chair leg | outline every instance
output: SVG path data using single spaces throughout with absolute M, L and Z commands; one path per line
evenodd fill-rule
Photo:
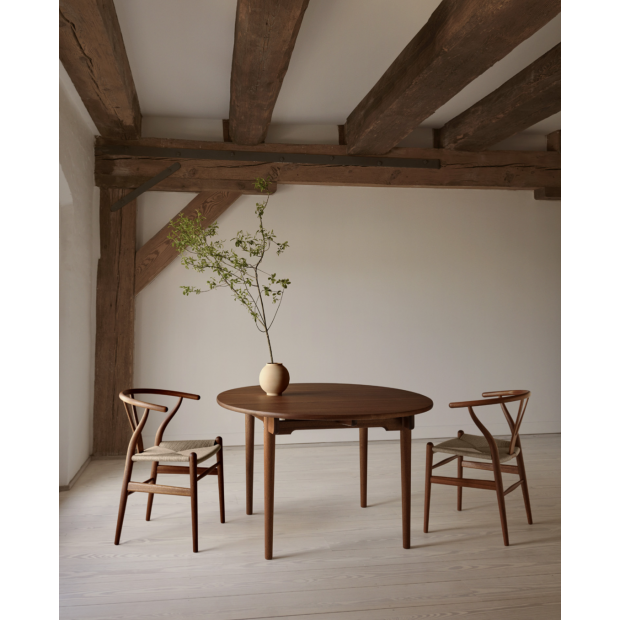
M 122 487 L 119 508 L 115 538 L 114 543 L 115 545 L 119 545 L 121 533 L 128 496 L 128 486 L 131 476 L 133 465 L 131 458 L 127 458 L 122 485 Z
M 198 552 L 198 521 L 197 480 L 197 455 L 193 451 L 190 455 L 189 464 L 190 489 L 191 495 L 191 506 L 192 528 L 193 550 L 194 554 Z
M 505 546 L 509 546 L 508 528 L 507 523 L 505 501 L 503 489 L 503 483 L 499 460 L 499 455 L 497 459 L 493 458 L 493 468 L 499 509 L 504 543 Z
M 461 480 L 463 477 L 463 467 L 462 465 L 463 461 L 463 457 L 459 456 L 457 460 L 457 477 Z M 462 511 L 462 495 L 463 487 L 459 486 L 457 489 L 457 511 Z M 457 435 L 459 439 L 464 433 L 462 430 L 459 430 Z
M 533 524 L 530 501 L 526 475 L 522 451 L 521 450 L 517 458 L 517 463 L 519 470 L 519 474 L 522 481 L 521 487 L 522 489 L 528 524 Z
M 154 498 L 154 493 L 148 494 L 146 516 L 146 521 L 150 521 L 153 502 Z M 153 480 L 153 484 L 156 484 L 157 480 L 157 476 L 158 462 L 153 462 L 151 468 L 151 477 Z
M 218 466 L 217 468 L 218 476 L 219 504 L 220 508 L 220 519 L 221 523 L 225 523 L 225 510 L 224 487 L 224 470 L 223 447 L 223 443 L 222 438 L 218 436 L 215 441 L 222 447 L 216 455 Z
M 430 497 L 431 499 L 431 478 L 432 472 L 433 450 L 432 452 L 433 442 L 428 442 L 426 450 L 426 461 L 425 484 L 424 514 L 424 533 L 428 533 L 429 529 Z

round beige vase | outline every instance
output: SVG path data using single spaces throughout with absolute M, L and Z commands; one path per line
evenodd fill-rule
M 279 396 L 285 391 L 289 384 L 290 380 L 289 372 L 283 364 L 279 363 L 268 363 L 261 371 L 259 377 L 259 384 L 268 396 Z

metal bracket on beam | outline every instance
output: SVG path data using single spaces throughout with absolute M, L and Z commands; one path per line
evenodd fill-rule
M 110 209 L 111 213 L 117 211 L 134 200 L 143 193 L 147 191 L 166 178 L 181 168 L 180 163 L 176 162 L 145 183 L 140 186 L 113 204 Z
M 413 168 L 422 168 L 439 169 L 441 165 L 441 159 L 421 159 L 394 157 L 382 157 L 324 155 L 297 153 L 277 153 L 239 150 L 217 150 L 136 146 L 119 146 L 100 146 L 96 148 L 97 155 L 112 155 L 136 157 L 156 157 L 172 159 L 180 158 L 185 159 L 203 159 L 223 161 L 282 163 L 346 166 Z

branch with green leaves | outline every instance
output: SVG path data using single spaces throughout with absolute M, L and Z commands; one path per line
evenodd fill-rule
M 192 286 L 181 286 L 184 295 L 198 294 L 220 288 L 228 288 L 232 293 L 233 297 L 245 307 L 252 317 L 259 331 L 266 334 L 272 364 L 273 356 L 269 331 L 278 312 L 283 298 L 284 292 L 290 284 L 290 280 L 265 271 L 260 267 L 267 252 L 274 246 L 278 256 L 289 247 L 288 242 L 279 243 L 273 231 L 264 227 L 263 218 L 269 199 L 268 189 L 269 181 L 258 177 L 255 182 L 255 189 L 268 194 L 263 203 L 257 203 L 255 212 L 259 221 L 258 230 L 253 234 L 241 231 L 230 241 L 234 243 L 234 248 L 226 249 L 224 242 L 217 238 L 219 227 L 217 221 L 204 228 L 203 223 L 206 218 L 198 210 L 195 218 L 189 218 L 181 213 L 177 219 L 170 222 L 171 232 L 168 236 L 173 246 L 182 255 L 182 264 L 187 268 L 202 273 L 209 271 L 214 275 L 207 280 L 205 289 Z M 267 297 L 277 306 L 270 320 L 265 307 Z

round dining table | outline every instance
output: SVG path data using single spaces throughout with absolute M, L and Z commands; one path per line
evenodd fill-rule
M 368 428 L 377 427 L 400 432 L 402 515 L 403 548 L 410 549 L 411 475 L 411 435 L 415 416 L 433 408 L 433 401 L 424 395 L 400 389 L 366 385 L 325 383 L 292 383 L 281 396 L 268 396 L 259 385 L 233 389 L 220 393 L 217 398 L 218 405 L 246 415 L 246 513 L 251 516 L 253 508 L 254 421 L 256 417 L 264 423 L 264 499 L 265 521 L 265 558 L 271 560 L 273 556 L 274 485 L 275 477 L 275 435 L 289 434 L 297 430 L 348 428 L 358 428 L 360 443 L 360 507 L 367 506 L 367 470 Z

